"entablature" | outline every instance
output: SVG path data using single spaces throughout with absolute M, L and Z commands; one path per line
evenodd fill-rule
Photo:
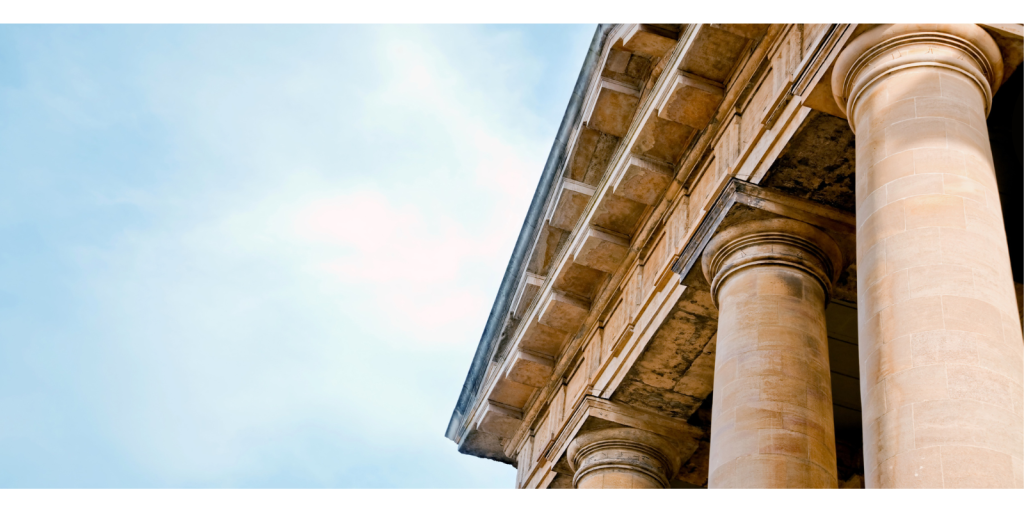
M 508 339 L 494 355 L 473 409 L 467 413 L 466 424 L 497 396 L 516 412 L 517 427 L 500 441 L 509 460 L 523 452 L 523 443 L 547 429 L 560 432 L 575 403 L 589 395 L 610 400 L 659 326 L 681 314 L 676 302 L 686 300 L 694 313 L 687 328 L 701 329 L 685 362 L 694 373 L 678 382 L 676 392 L 690 402 L 665 409 L 690 415 L 709 391 L 714 350 L 713 325 L 701 327 L 699 317 L 713 320 L 712 305 L 700 283 L 686 281 L 685 262 L 709 219 L 721 214 L 721 200 L 730 194 L 741 205 L 785 215 L 786 198 L 769 201 L 735 183 L 760 183 L 813 110 L 841 116 L 832 99 L 829 76 L 833 62 L 847 40 L 865 28 L 854 25 L 684 25 L 676 32 L 641 26 L 620 26 L 612 30 L 602 55 L 601 73 L 595 73 L 588 90 L 584 112 L 572 136 L 531 257 L 506 335 Z M 679 37 L 668 49 L 665 39 L 674 32 Z M 642 59 L 651 60 L 650 68 L 640 73 Z M 683 273 L 682 285 L 673 272 Z

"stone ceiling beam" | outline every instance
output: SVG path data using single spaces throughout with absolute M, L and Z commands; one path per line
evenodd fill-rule
M 710 122 L 724 97 L 724 91 L 721 85 L 681 71 L 676 76 L 669 93 L 657 107 L 659 117 L 697 129 L 702 129 Z
M 591 227 L 587 227 L 585 234 L 581 237 L 582 241 L 572 254 L 573 262 L 608 273 L 614 273 L 629 252 L 629 239 L 622 236 Z
M 552 374 L 554 363 L 552 358 L 545 355 L 522 350 L 517 350 L 506 373 L 506 378 L 532 387 L 539 388 L 546 384 L 550 378 Z
M 674 47 L 678 38 L 678 34 L 661 27 L 649 24 L 636 24 L 623 36 L 623 47 L 631 52 L 651 57 L 660 58 L 668 54 Z
M 596 191 L 595 187 L 563 177 L 557 196 L 553 202 L 553 206 L 547 217 L 550 226 L 570 232 L 574 228 L 590 199 Z
M 520 425 L 522 420 L 522 415 L 521 411 L 500 404 L 493 401 L 489 401 L 484 408 L 481 414 L 477 429 L 489 433 L 495 434 L 503 438 L 511 436 Z
M 580 328 L 590 309 L 590 303 L 554 290 L 545 297 L 540 305 L 538 312 L 539 322 L 561 331 L 573 334 Z
M 671 164 L 661 161 L 646 159 L 632 154 L 627 162 L 626 168 L 612 185 L 612 190 L 615 195 L 646 205 L 655 205 L 660 200 L 674 176 Z
M 618 137 L 624 136 L 628 130 L 635 110 L 640 100 L 640 91 L 635 86 L 608 78 L 602 77 L 598 85 L 598 89 L 584 116 L 584 122 L 587 127 Z

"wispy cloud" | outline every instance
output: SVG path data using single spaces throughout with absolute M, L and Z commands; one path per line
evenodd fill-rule
M 10 107 L 0 124 L 0 171 L 9 186 L 0 195 L 0 242 L 15 249 L 0 257 L 0 321 L 12 336 L 0 340 L 0 404 L 11 418 L 0 423 L 0 486 L 510 486 L 512 468 L 458 454 L 443 433 L 586 48 L 591 27 L 125 27 L 55 28 L 0 28 L 0 48 L 19 63 L 20 75 L 0 89 L 0 107 Z

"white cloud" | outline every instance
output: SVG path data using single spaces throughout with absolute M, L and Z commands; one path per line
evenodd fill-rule
M 519 230 L 555 130 L 526 104 L 532 87 L 546 83 L 539 57 L 522 51 L 516 28 L 432 27 L 208 28 L 175 29 L 133 39 L 141 50 L 101 47 L 93 52 L 117 62 L 112 79 L 150 116 L 138 125 L 111 121 L 112 130 L 151 130 L 122 161 L 124 138 L 83 144 L 96 167 L 109 164 L 121 173 L 89 181 L 72 197 L 95 208 L 66 220 L 71 231 L 90 216 L 135 219 L 92 230 L 73 248 L 77 309 L 56 321 L 92 365 L 68 366 L 83 375 L 71 397 L 96 416 L 80 420 L 103 432 L 103 442 L 77 444 L 102 454 L 117 453 L 149 478 L 142 484 L 227 485 L 290 477 L 334 485 L 347 478 L 359 485 L 438 485 L 465 482 L 503 486 L 511 483 L 511 468 L 461 455 L 442 435 Z M 96 115 L 82 98 L 56 87 L 84 117 Z M 69 152 L 68 176 L 78 172 L 81 154 Z M 85 88 L 106 102 L 107 83 Z

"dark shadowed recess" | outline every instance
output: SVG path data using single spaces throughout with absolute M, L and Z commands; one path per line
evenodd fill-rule
M 1024 187 L 1024 158 L 1022 158 L 1022 143 L 1024 124 L 1022 117 L 1022 94 L 1024 90 L 1021 73 L 1021 65 L 1001 87 L 995 96 L 990 114 L 987 122 L 1005 226 L 1008 242 L 1014 282 L 1023 283 L 1022 268 L 1024 264 L 1024 210 L 1021 203 L 1021 192 Z

